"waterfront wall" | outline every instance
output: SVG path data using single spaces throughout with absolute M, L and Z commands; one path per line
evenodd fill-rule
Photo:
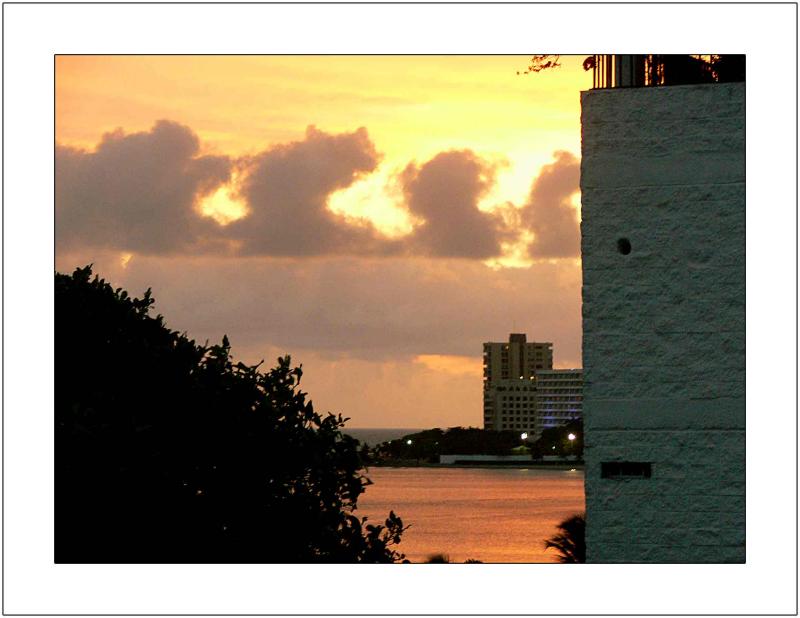
M 582 227 L 584 404 L 588 562 L 745 562 L 745 84 L 740 83 L 647 88 L 594 90 L 582 93 Z
M 533 463 L 530 454 L 518 455 L 439 455 L 439 464 L 452 464 L 458 461 L 466 461 L 478 463 L 485 462 L 501 462 L 505 463 L 512 462 L 522 462 Z

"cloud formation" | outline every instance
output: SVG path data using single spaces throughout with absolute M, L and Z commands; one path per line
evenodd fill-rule
M 572 196 L 579 190 L 580 172 L 580 162 L 574 155 L 565 151 L 554 152 L 555 161 L 543 167 L 539 175 L 532 185 L 528 200 L 519 212 L 522 225 L 534 233 L 535 237 L 528 249 L 531 258 L 559 258 L 578 257 L 580 253 L 580 230 L 576 211 L 571 202 Z
M 240 192 L 250 208 L 250 214 L 230 225 L 225 232 L 242 243 L 242 253 L 280 256 L 389 253 L 398 249 L 395 243 L 381 236 L 371 223 L 365 220 L 354 220 L 335 213 L 327 208 L 328 197 L 334 192 L 348 187 L 361 177 L 374 171 L 380 158 L 364 127 L 350 133 L 329 134 L 309 125 L 303 140 L 273 147 L 241 163 L 244 178 Z
M 202 339 L 219 340 L 226 332 L 240 351 L 246 346 L 254 361 L 268 345 L 289 352 L 312 350 L 332 358 L 347 356 L 364 359 L 408 359 L 421 355 L 479 356 L 481 341 L 502 340 L 515 328 L 528 333 L 530 339 L 556 341 L 559 359 L 580 359 L 580 266 L 572 261 L 536 264 L 528 269 L 492 269 L 477 261 L 457 259 L 330 257 L 316 259 L 255 257 L 232 259 L 210 256 L 196 258 L 135 256 L 122 268 L 117 255 L 109 254 L 104 258 L 88 250 L 81 254 L 61 254 L 56 265 L 64 272 L 94 260 L 97 271 L 134 294 L 152 286 L 158 310 L 168 317 L 168 325 Z
M 59 251 L 88 246 L 145 254 L 216 254 L 250 256 L 417 256 L 482 260 L 501 256 L 504 243 L 514 244 L 527 230 L 535 236 L 527 251 L 533 260 L 579 256 L 579 227 L 571 198 L 578 189 L 579 160 L 568 152 L 556 151 L 554 162 L 544 167 L 532 185 L 529 197 L 521 209 L 507 203 L 487 213 L 477 206 L 495 184 L 496 166 L 468 150 L 443 151 L 424 163 L 410 163 L 396 178 L 414 229 L 407 236 L 389 237 L 380 233 L 370 221 L 340 214 L 328 208 L 330 195 L 375 172 L 381 158 L 365 128 L 333 135 L 309 126 L 302 140 L 273 146 L 253 156 L 235 160 L 225 156 L 200 156 L 200 140 L 188 127 L 162 119 L 150 131 L 126 134 L 119 130 L 105 135 L 93 153 L 62 146 L 56 148 L 56 226 Z M 200 212 L 200 200 L 222 186 L 231 191 L 246 205 L 247 214 L 225 226 Z
M 56 231 L 59 250 L 81 245 L 112 248 L 149 254 L 208 250 L 204 245 L 218 241 L 217 225 L 195 212 L 196 198 L 229 181 L 231 161 L 225 156 L 199 156 L 199 139 L 189 128 L 174 122 L 161 120 L 150 131 L 126 134 L 119 130 L 105 134 L 93 153 L 63 146 L 56 146 Z
M 410 164 L 401 175 L 401 179 L 408 209 L 421 223 L 415 227 L 407 242 L 413 252 L 442 257 L 487 258 L 497 256 L 501 253 L 500 243 L 507 234 L 504 230 L 504 222 L 500 214 L 480 211 L 477 204 L 491 188 L 495 181 L 495 168 L 467 149 L 440 153 L 421 166 Z
M 305 368 L 303 383 L 321 409 L 340 411 L 353 418 L 352 426 L 433 425 L 480 424 L 481 415 L 481 378 L 465 370 L 471 360 L 479 365 L 483 341 L 506 341 L 509 332 L 526 332 L 530 340 L 554 341 L 556 365 L 573 367 L 581 365 L 581 328 L 580 265 L 574 260 L 543 261 L 528 268 L 492 269 L 477 260 L 386 257 L 321 257 L 314 259 L 257 256 L 232 259 L 218 256 L 135 256 L 122 261 L 119 253 L 85 248 L 76 253 L 58 252 L 56 267 L 62 273 L 94 261 L 96 272 L 138 296 L 150 286 L 157 301 L 155 311 L 166 316 L 167 325 L 201 341 L 219 342 L 223 334 L 229 335 L 236 358 L 252 364 L 264 359 L 269 367 L 278 355 L 288 354 Z

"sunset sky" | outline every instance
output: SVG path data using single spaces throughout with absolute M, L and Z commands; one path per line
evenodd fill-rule
M 342 412 L 351 427 L 481 426 L 482 418 L 481 343 L 506 339 L 509 332 L 527 332 L 529 340 L 553 342 L 556 367 L 581 366 L 579 221 L 580 91 L 591 87 L 591 73 L 582 71 L 582 57 L 562 57 L 560 69 L 523 76 L 528 56 L 238 56 L 58 56 L 56 63 L 56 211 L 57 269 L 63 272 L 88 263 L 104 278 L 138 296 L 149 286 L 168 325 L 202 342 L 229 336 L 236 359 L 270 364 L 287 352 L 304 367 L 303 385 L 320 411 Z

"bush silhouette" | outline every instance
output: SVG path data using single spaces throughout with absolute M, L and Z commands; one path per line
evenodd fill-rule
M 557 528 L 560 532 L 544 542 L 545 550 L 552 548 L 558 552 L 558 561 L 562 563 L 585 563 L 586 559 L 585 526 L 585 514 L 581 513 L 572 516 L 564 520 L 557 525 Z
M 267 372 L 233 361 L 227 337 L 220 345 L 202 346 L 165 326 L 162 317 L 148 315 L 153 302 L 149 289 L 140 300 L 110 286 L 85 267 L 69 276 L 55 273 L 55 561 L 64 562 L 398 562 L 405 557 L 394 549 L 404 529 L 401 519 L 391 513 L 383 525 L 372 526 L 354 515 L 358 497 L 369 482 L 363 475 L 356 441 L 340 432 L 345 420 L 339 415 L 320 416 L 300 389 L 301 367 L 291 368 L 289 357 L 279 359 L 278 366 Z
M 428 558 L 425 562 L 429 564 L 450 564 L 451 562 L 449 555 L 439 553 L 441 554 L 434 554 L 428 557 Z M 482 564 L 482 561 L 474 559 L 468 559 L 463 562 L 466 564 Z

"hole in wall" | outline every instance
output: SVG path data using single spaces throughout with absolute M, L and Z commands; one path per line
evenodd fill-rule
M 626 255 L 630 254 L 632 248 L 630 240 L 627 238 L 620 238 L 617 242 L 617 246 L 618 250 L 621 254 Z
M 651 462 L 622 462 L 616 461 L 614 462 L 601 462 L 601 478 L 618 479 L 647 479 L 651 478 L 652 472 Z

